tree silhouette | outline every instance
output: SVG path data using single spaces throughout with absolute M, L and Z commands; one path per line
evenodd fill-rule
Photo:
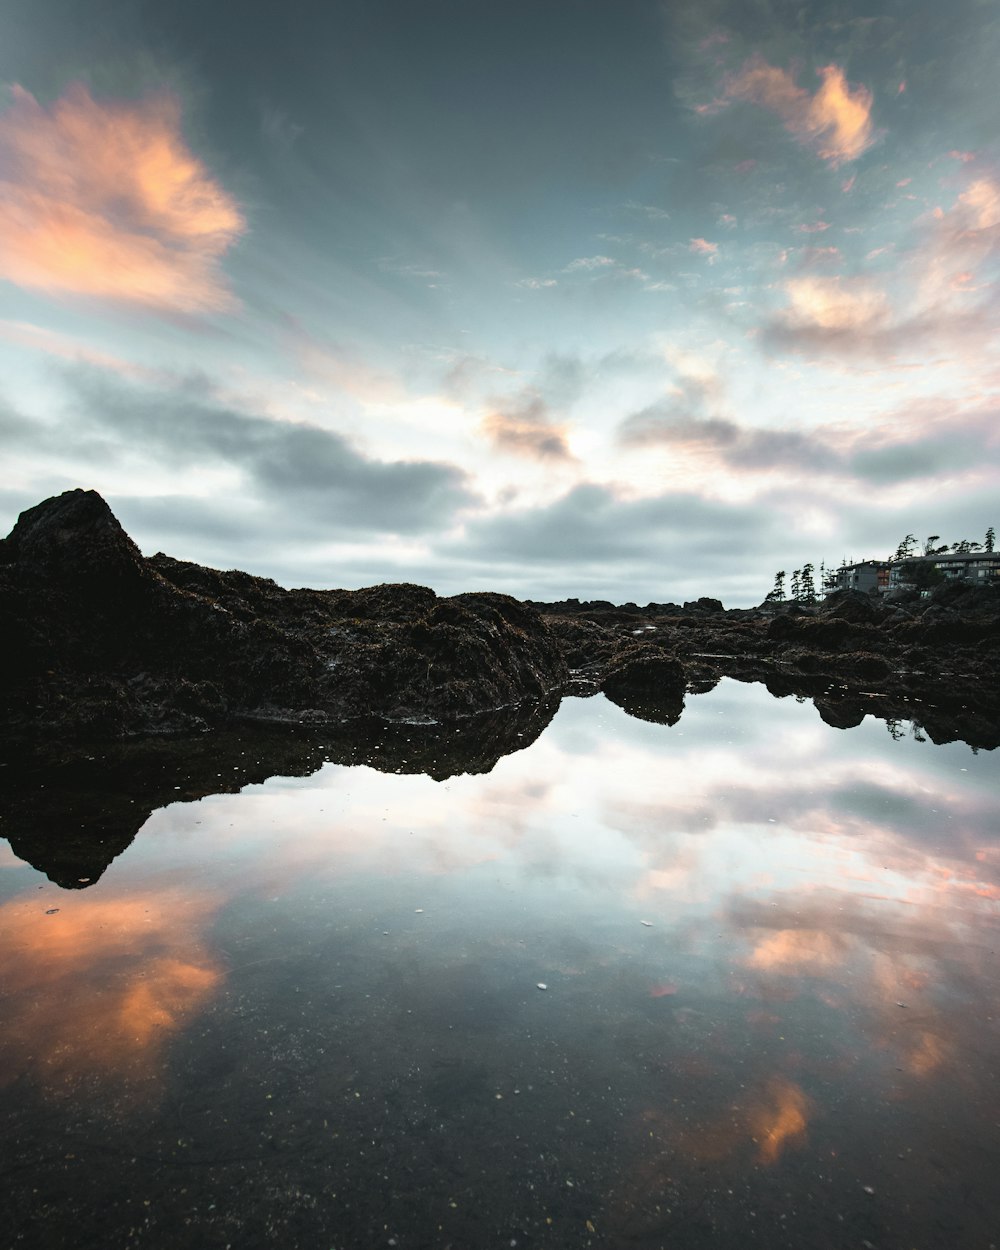
M 785 598 L 784 580 L 786 575 L 784 570 L 776 572 L 775 577 L 774 585 L 772 589 L 765 598 L 765 602 L 783 602 Z
M 906 535 L 899 545 L 892 559 L 899 560 L 907 559 L 912 555 L 917 543 L 916 537 L 912 533 Z

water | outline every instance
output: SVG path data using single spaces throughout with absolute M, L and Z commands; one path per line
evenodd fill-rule
M 0 1100 L 6 1242 L 9 1246 L 334 1247 L 870 1247 L 916 1250 L 997 1245 L 1000 1225 L 997 991 L 1000 805 L 996 753 L 933 744 L 870 719 L 846 733 L 822 723 L 812 705 L 728 681 L 692 699 L 675 726 L 637 721 L 602 698 L 564 701 L 550 724 L 510 731 L 515 749 L 484 774 L 434 778 L 326 762 L 321 742 L 299 772 L 188 801 L 208 787 L 166 765 L 134 792 L 122 761 L 83 763 L 106 781 L 53 795 L 53 779 L 6 815 L 3 827 L 15 847 L 40 812 L 71 843 L 82 813 L 106 844 L 96 868 L 71 855 L 54 870 L 64 889 L 4 848 L 0 926 L 3 977 Z M 259 735 L 247 734 L 233 764 L 220 746 L 210 762 L 220 792 L 268 765 Z M 114 837 L 129 807 L 139 834 Z M 141 793 L 159 796 L 147 820 Z

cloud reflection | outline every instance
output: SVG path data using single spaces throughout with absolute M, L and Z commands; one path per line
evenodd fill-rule
M 50 915 L 38 895 L 22 896 L 0 907 L 0 937 L 7 955 L 3 1083 L 28 1073 L 52 1090 L 89 1075 L 111 1075 L 144 1086 L 156 1078 L 164 1046 L 203 1008 L 222 981 L 222 966 L 209 952 L 201 936 L 218 905 L 217 895 L 169 889 L 148 889 L 123 896 L 59 895 L 59 910 Z

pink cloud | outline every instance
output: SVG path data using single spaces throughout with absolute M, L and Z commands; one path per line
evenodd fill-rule
M 689 250 L 693 253 L 707 257 L 710 263 L 717 257 L 718 251 L 718 244 L 709 241 L 700 237 L 698 238 L 692 238 L 689 243 Z
M 821 233 L 831 228 L 831 224 L 824 221 L 818 221 L 813 223 L 802 223 L 794 227 L 797 232 L 806 234 Z
M 873 98 L 869 88 L 849 85 L 841 68 L 832 64 L 818 69 L 821 83 L 814 95 L 797 85 L 791 74 L 756 57 L 750 59 L 739 73 L 727 83 L 726 95 L 730 98 L 755 103 L 777 114 L 791 133 L 816 150 L 819 156 L 835 167 L 858 158 L 874 141 L 871 113 Z
M 849 179 L 845 180 L 841 186 L 842 193 L 848 193 L 853 190 L 853 188 L 856 182 L 856 175 L 852 175 Z
M 138 102 L 95 101 L 85 86 L 76 84 L 51 106 L 41 106 L 29 92 L 14 86 L 11 105 L 0 117 L 0 276 L 20 286 L 49 292 L 91 296 L 183 313 L 219 312 L 236 304 L 220 271 L 220 259 L 246 227 L 238 206 L 185 145 L 180 129 L 180 103 L 166 92 Z
M 862 279 L 803 277 L 789 280 L 785 287 L 788 303 L 788 316 L 798 325 L 809 325 L 821 330 L 839 332 L 870 331 L 883 325 L 889 320 L 890 312 L 888 300 L 883 291 Z

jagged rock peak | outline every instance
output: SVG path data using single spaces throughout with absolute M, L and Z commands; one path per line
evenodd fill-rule
M 10 534 L 3 543 L 4 563 L 15 563 L 25 572 L 37 578 L 79 579 L 136 577 L 146 565 L 141 552 L 124 530 L 99 492 L 78 488 L 50 498 L 21 513 Z

